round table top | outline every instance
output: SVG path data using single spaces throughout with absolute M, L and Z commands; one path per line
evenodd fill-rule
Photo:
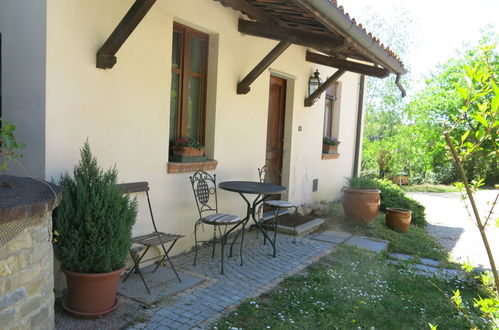
M 273 194 L 280 194 L 286 191 L 288 189 L 283 186 L 275 184 L 258 182 L 252 181 L 225 181 L 218 184 L 221 189 L 234 192 L 253 194 L 264 194 L 268 195 Z

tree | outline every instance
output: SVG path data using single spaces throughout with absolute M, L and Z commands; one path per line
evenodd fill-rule
M 401 139 L 412 139 L 410 132 L 402 132 L 407 119 L 404 110 L 408 101 L 401 97 L 400 91 L 396 86 L 392 77 L 381 79 L 368 77 L 366 92 L 366 111 L 363 148 L 362 171 L 367 172 L 376 172 L 381 178 L 388 172 L 410 171 L 412 155 L 417 152 L 414 148 L 408 147 Z M 414 44 L 414 23 L 411 19 L 409 14 L 403 7 L 396 7 L 395 11 L 387 17 L 387 13 L 379 13 L 373 8 L 367 8 L 366 17 L 361 20 L 366 23 L 367 29 L 371 31 L 402 58 L 410 51 Z M 401 81 L 406 89 L 410 88 L 410 72 Z M 405 64 L 406 68 L 410 71 L 410 64 Z M 398 33 L 393 33 L 394 29 Z
M 499 276 L 492 251 L 491 251 L 486 232 L 486 228 L 491 212 L 485 220 L 481 217 L 475 204 L 472 187 L 469 182 L 475 173 L 464 168 L 463 163 L 477 153 L 488 153 L 495 159 L 496 165 L 499 154 L 499 139 L 498 135 L 499 123 L 499 88 L 497 70 L 494 66 L 494 53 L 495 45 L 483 45 L 478 56 L 478 62 L 471 66 L 465 66 L 464 83 L 457 88 L 462 106 L 449 127 L 444 134 L 446 141 L 452 155 L 453 160 L 457 167 L 465 189 L 472 207 L 474 217 L 482 238 L 491 266 L 495 282 L 496 290 L 499 289 Z M 480 182 L 480 177 L 474 180 Z
M 498 36 L 490 33 L 484 32 L 478 46 L 468 47 L 454 58 L 448 60 L 426 79 L 426 87 L 414 97 L 412 101 L 406 109 L 409 120 L 413 124 L 425 147 L 426 160 L 429 171 L 434 173 L 437 181 L 445 183 L 450 183 L 458 179 L 457 172 L 454 165 L 447 156 L 447 146 L 441 134 L 441 128 L 444 123 L 452 122 L 461 114 L 461 92 L 458 87 L 466 83 L 465 75 L 466 67 L 475 67 L 481 60 L 481 48 L 486 44 L 497 45 Z M 499 175 L 497 168 L 497 161 L 491 156 L 490 152 L 493 147 L 490 141 L 482 145 L 482 149 L 477 151 L 464 161 L 463 165 L 471 177 L 479 176 L 486 178 L 487 182 L 491 184 L 498 181 Z M 499 72 L 499 55 L 493 47 L 489 52 L 488 59 L 491 69 L 496 76 Z M 462 134 L 463 132 L 460 128 L 455 130 L 453 134 Z

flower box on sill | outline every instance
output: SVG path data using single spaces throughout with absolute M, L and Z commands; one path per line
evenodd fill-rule
M 185 146 L 173 146 L 172 149 L 174 156 L 179 157 L 202 157 L 204 154 L 204 149 L 198 149 L 193 147 Z
M 191 156 L 177 155 L 173 154 L 175 155 L 170 156 L 170 162 L 180 162 L 184 163 L 197 162 L 203 162 L 207 161 L 208 158 L 205 156 Z
M 327 154 L 334 154 L 338 153 L 338 147 L 337 145 L 323 144 L 322 153 Z

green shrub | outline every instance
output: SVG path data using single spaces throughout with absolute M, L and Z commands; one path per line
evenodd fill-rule
M 383 179 L 373 179 L 377 183 L 377 187 L 381 192 L 381 210 L 385 212 L 387 207 L 408 209 L 412 211 L 412 223 L 416 225 L 422 226 L 426 223 L 425 216 L 425 209 L 423 205 L 411 198 L 407 196 L 401 188 L 390 181 Z
M 365 177 L 353 177 L 348 179 L 348 184 L 350 188 L 359 189 L 376 189 L 380 190 L 381 203 L 380 207 L 383 212 L 386 211 L 387 207 L 408 209 L 412 211 L 412 223 L 421 226 L 426 223 L 425 216 L 425 207 L 413 199 L 405 195 L 404 191 L 399 187 L 390 181 L 385 179 L 372 179 Z
M 73 171 L 73 178 L 67 174 L 63 175 L 59 183 L 64 188 L 62 201 L 54 214 L 54 249 L 57 257 L 65 270 L 83 273 L 102 273 L 114 271 L 124 266 L 131 243 L 131 231 L 137 215 L 136 201 L 124 196 L 117 184 L 117 171 L 114 167 L 105 172 L 97 165 L 97 161 L 92 155 L 87 141 L 81 150 L 81 159 Z

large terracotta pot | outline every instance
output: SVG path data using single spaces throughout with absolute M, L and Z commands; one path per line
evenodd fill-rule
M 68 293 L 66 299 L 62 301 L 64 309 L 73 314 L 85 317 L 93 317 L 107 314 L 116 308 L 117 304 L 116 292 L 120 275 L 124 268 L 108 273 L 93 274 L 77 273 L 63 270 L 66 276 Z
M 204 149 L 199 149 L 192 147 L 177 146 L 173 146 L 172 148 L 173 154 L 176 156 L 191 157 L 200 157 L 204 155 Z
M 396 208 L 387 208 L 385 217 L 387 226 L 392 229 L 397 231 L 404 232 L 408 230 L 411 220 L 412 215 L 412 211 L 404 209 Z
M 365 222 L 370 223 L 374 222 L 379 210 L 380 202 L 380 191 L 376 189 L 357 189 L 347 188 L 344 189 L 343 202 L 343 207 L 346 218 L 352 220 L 356 223 L 363 223 Z

